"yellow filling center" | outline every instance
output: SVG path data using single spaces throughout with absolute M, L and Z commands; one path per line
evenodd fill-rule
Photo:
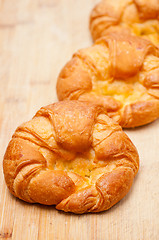
M 134 23 L 130 25 L 130 27 L 135 35 L 144 37 L 144 38 L 148 39 L 154 43 L 154 44 L 159 45 L 159 21 L 155 20 L 150 20 L 148 21 L 147 21 L 143 23 Z
M 124 105 L 132 103 L 138 101 L 150 98 L 148 94 L 146 93 L 146 89 L 141 83 L 136 80 L 138 80 L 138 76 L 135 76 L 135 77 L 124 80 L 116 80 L 98 81 L 94 82 L 93 87 L 93 92 L 94 92 L 99 95 L 106 95 L 114 97 L 115 99 L 119 101 Z

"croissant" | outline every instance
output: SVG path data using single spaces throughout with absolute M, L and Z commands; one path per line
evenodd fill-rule
M 75 101 L 65 101 L 43 107 L 36 113 L 33 119 L 23 124 L 17 128 L 7 148 L 3 162 L 3 167 L 6 184 L 13 195 L 27 202 L 34 203 L 39 203 L 47 205 L 56 205 L 57 209 L 81 214 L 87 212 L 99 212 L 110 208 L 125 196 L 128 192 L 132 184 L 139 167 L 139 158 L 136 148 L 118 124 L 108 117 L 105 111 L 102 107 L 85 102 Z
M 123 127 L 128 128 L 140 126 L 151 122 L 159 117 L 159 49 L 154 46 L 151 42 L 142 38 L 126 34 L 122 35 L 116 32 L 111 32 L 105 37 L 98 39 L 92 47 L 80 50 L 74 54 L 71 60 L 64 66 L 59 75 L 57 82 L 57 94 L 59 100 L 70 99 L 74 100 L 78 99 L 82 101 L 89 101 L 103 106 L 108 111 L 108 116 L 113 118 Z
M 155 45 L 159 46 L 159 0 L 110 0 L 112 1 L 107 0 L 103 0 L 95 6 L 91 13 L 90 18 L 90 29 L 93 39 L 95 40 L 102 36 L 105 36 L 108 32 L 112 31 L 129 32 L 135 35 L 143 37 L 152 41 Z

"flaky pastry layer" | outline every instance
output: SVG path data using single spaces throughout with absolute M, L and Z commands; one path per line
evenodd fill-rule
M 68 212 L 80 213 L 91 212 L 99 212 L 110 208 L 124 197 L 128 192 L 132 184 L 139 167 L 139 159 L 137 151 L 132 142 L 122 130 L 120 126 L 107 116 L 103 108 L 86 102 L 74 101 L 64 101 L 41 108 L 31 120 L 18 127 L 13 136 L 7 148 L 3 162 L 3 167 L 6 184 L 13 195 L 27 202 L 34 203 L 39 203 L 47 205 L 56 205 L 56 208 Z
M 78 99 L 82 101 L 91 101 L 103 106 L 107 111 L 109 116 L 115 119 L 122 127 L 129 128 L 143 125 L 153 121 L 159 117 L 159 50 L 150 41 L 138 37 L 127 34 L 122 35 L 116 32 L 117 33 L 110 33 L 106 36 L 96 41 L 94 45 L 88 48 L 80 50 L 74 54 L 72 58 L 64 67 L 59 75 L 57 82 L 57 93 L 59 100 L 70 99 Z
M 154 44 L 159 47 L 159 0 L 110 0 L 112 1 L 107 0 L 103 0 L 95 6 L 91 13 L 90 20 L 90 29 L 92 36 L 94 40 L 106 35 L 108 32 L 115 31 L 124 32 L 128 32 L 135 35 L 148 39 Z

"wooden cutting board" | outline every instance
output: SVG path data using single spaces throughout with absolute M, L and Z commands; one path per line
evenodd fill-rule
M 89 46 L 92 42 L 88 28 L 88 22 L 90 11 L 97 1 L 93 0 L 4 0 L 0 0 L 0 143 L 1 149 L 0 154 L 2 163 L 4 153 L 8 143 L 16 127 L 21 123 L 30 119 L 40 107 L 51 103 L 57 101 L 55 86 L 58 73 L 64 64 L 70 59 L 72 54 L 78 49 Z M 74 215 L 56 211 L 53 207 L 48 207 L 35 204 L 28 204 L 13 197 L 8 191 L 4 182 L 2 167 L 0 173 L 0 239 L 29 240 L 75 240 L 95 240 L 159 240 L 159 124 L 159 120 L 147 126 L 127 131 L 128 134 L 138 149 L 140 156 L 140 170 L 128 195 L 110 210 L 99 214 Z

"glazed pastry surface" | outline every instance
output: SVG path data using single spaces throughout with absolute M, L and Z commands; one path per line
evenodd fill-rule
M 8 146 L 4 157 L 3 166 L 5 180 L 10 191 L 13 195 L 27 202 L 34 203 L 39 203 L 47 205 L 56 205 L 56 208 L 68 212 L 72 212 L 80 214 L 87 212 L 98 212 L 107 210 L 123 198 L 128 192 L 132 184 L 139 167 L 139 159 L 137 151 L 132 142 L 122 130 L 120 126 L 107 116 L 104 108 L 86 102 L 74 101 L 65 101 L 46 106 L 40 109 L 33 118 L 33 119 L 23 124 L 17 128 Z
M 91 13 L 90 20 L 90 29 L 92 36 L 94 40 L 98 39 L 100 37 L 105 36 L 108 32 L 112 31 L 116 31 L 123 32 L 128 32 L 135 35 L 148 39 L 154 44 L 159 47 L 159 0 L 110 0 L 112 1 L 107 0 L 103 0 L 95 6 Z
M 107 111 L 109 116 L 113 118 L 123 127 L 128 128 L 140 126 L 151 122 L 159 117 L 159 50 L 150 41 L 135 36 L 124 34 L 122 35 L 118 33 L 110 33 L 106 36 L 96 41 L 94 45 L 88 48 L 80 50 L 74 54 L 72 58 L 64 67 L 59 75 L 57 83 L 57 93 L 59 100 L 70 99 L 78 99 L 82 101 L 89 101 L 103 106 Z

